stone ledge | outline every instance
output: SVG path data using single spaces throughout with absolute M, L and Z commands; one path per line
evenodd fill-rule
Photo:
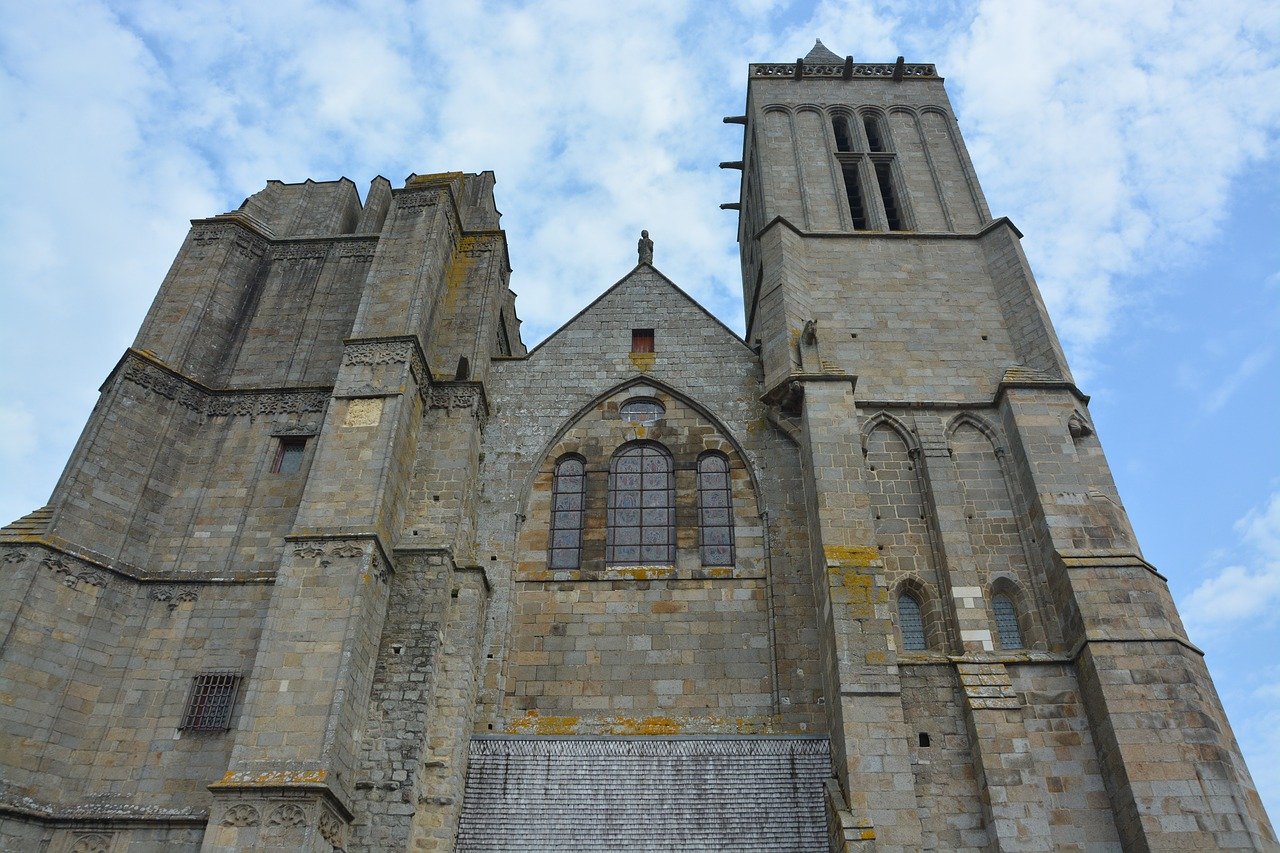
M 727 580 L 765 579 L 767 573 L 762 569 L 751 569 L 735 567 L 701 567 L 692 569 L 672 566 L 629 566 L 597 569 L 545 570 L 519 568 L 514 579 L 518 582 L 593 582 L 628 581 Z

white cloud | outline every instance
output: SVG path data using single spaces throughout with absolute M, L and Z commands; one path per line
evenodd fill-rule
M 1265 348 L 1249 354 L 1232 373 L 1218 381 L 1212 392 L 1203 402 L 1203 410 L 1210 414 L 1220 411 L 1230 398 L 1250 379 L 1270 361 L 1272 354 L 1271 348 Z
M 1280 10 L 1267 4 L 1174 2 L 1117 4 L 1097 0 L 1072 4 L 983 2 L 969 31 L 957 40 L 945 63 L 956 84 L 963 130 L 995 213 L 1012 213 L 1028 236 L 1027 248 L 1055 322 L 1077 360 L 1087 363 L 1097 345 L 1112 332 L 1119 311 L 1151 295 L 1135 290 L 1135 275 L 1175 262 L 1211 237 L 1223 219 L 1231 183 L 1249 164 L 1269 154 L 1269 142 L 1280 129 L 1280 68 L 1275 47 L 1280 40 Z
M 1182 601 L 1182 611 L 1193 636 L 1198 632 L 1213 633 L 1225 630 L 1238 631 L 1243 621 L 1272 616 L 1280 599 L 1280 492 L 1272 495 L 1265 506 L 1253 509 L 1234 524 L 1246 557 L 1242 564 L 1227 565 L 1201 583 Z

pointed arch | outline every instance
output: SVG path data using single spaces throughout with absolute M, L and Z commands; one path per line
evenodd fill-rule
M 864 457 L 868 451 L 868 440 L 873 431 L 878 427 L 885 426 L 897 433 L 907 448 L 909 453 L 915 455 L 920 451 L 920 444 L 914 430 L 893 414 L 882 410 L 863 421 L 861 432 L 861 444 Z
M 913 575 L 901 579 L 894 587 L 893 597 L 901 650 L 908 651 L 935 651 L 945 648 L 945 632 L 943 628 L 941 611 L 937 596 L 933 594 L 929 584 L 917 576 Z M 904 624 L 903 598 L 910 598 L 918 608 L 922 645 L 913 646 L 908 637 L 909 624 Z M 905 614 L 908 623 L 911 615 L 909 609 Z
M 971 412 L 961 412 L 952 418 L 948 423 L 944 433 L 950 446 L 958 429 L 965 425 L 971 426 L 985 436 L 998 456 L 1003 456 L 1004 448 L 1001 443 L 999 434 L 986 420 Z

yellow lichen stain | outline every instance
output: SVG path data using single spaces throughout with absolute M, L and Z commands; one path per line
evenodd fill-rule
M 707 577 L 719 579 L 732 577 L 733 571 L 732 567 L 713 567 L 705 570 Z
M 536 710 L 526 711 L 526 716 L 509 721 L 507 727 L 507 733 L 512 734 L 530 733 L 541 736 L 560 736 L 577 734 L 581 718 L 574 716 L 551 716 L 543 717 Z
M 631 362 L 636 369 L 646 371 L 653 369 L 656 362 L 656 353 L 651 352 L 645 353 L 639 353 L 633 352 L 628 354 Z
M 611 571 L 617 576 L 632 580 L 640 581 L 667 578 L 672 572 L 671 567 L 661 566 L 633 566 L 629 567 L 616 567 Z
M 837 565 L 828 567 L 828 573 L 833 588 L 841 588 L 847 591 L 845 599 L 849 615 L 857 619 L 869 619 L 875 617 L 876 592 L 873 578 L 853 567 Z
M 877 650 L 870 650 L 865 655 L 865 662 L 869 665 L 886 665 L 888 662 L 887 654 L 883 651 Z
M 461 172 L 444 172 L 419 175 L 414 175 L 406 181 L 406 186 L 411 186 L 437 183 L 457 179 L 463 179 L 465 175 Z
M 863 829 L 860 833 L 860 840 L 876 840 L 876 833 L 874 829 Z
M 646 437 L 647 433 L 647 428 L 643 425 L 635 425 L 634 428 L 635 435 L 637 439 L 642 439 Z
M 328 773 L 324 770 L 295 771 L 281 770 L 256 773 L 251 773 L 236 771 L 227 771 L 222 778 L 214 787 L 225 786 L 233 787 L 254 786 L 303 785 L 324 783 Z
M 651 716 L 637 719 L 623 716 L 615 716 L 605 720 L 602 729 L 605 734 L 623 736 L 656 736 L 680 734 L 683 730 L 683 725 L 673 718 L 660 716 Z
M 878 551 L 875 547 L 865 546 L 840 546 L 832 545 L 824 547 L 824 555 L 828 562 L 837 562 L 863 567 L 871 565 L 879 559 Z

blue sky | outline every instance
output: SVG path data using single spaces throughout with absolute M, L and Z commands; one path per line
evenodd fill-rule
M 715 166 L 740 155 L 740 130 L 719 120 L 743 109 L 747 62 L 794 60 L 817 38 L 857 60 L 934 61 L 944 77 L 992 209 L 1014 219 L 1094 418 L 1146 555 L 1168 578 L 1194 640 L 1202 646 L 1270 813 L 1280 815 L 1280 446 L 1280 342 L 1280 6 L 1255 2 L 893 3 L 724 2 L 324 3 L 83 2 L 17 4 L 0 23 L 0 176 L 7 191 L 0 203 L 0 517 L 13 519 L 45 503 L 107 373 L 131 340 L 192 219 L 231 209 L 269 180 L 352 178 L 363 191 L 377 173 L 398 183 L 411 172 L 493 169 L 508 234 L 525 340 L 536 343 L 631 267 L 639 228 L 652 232 L 658 266 L 736 329 L 743 327 L 733 217 L 716 206 L 736 198 L 736 176 Z

